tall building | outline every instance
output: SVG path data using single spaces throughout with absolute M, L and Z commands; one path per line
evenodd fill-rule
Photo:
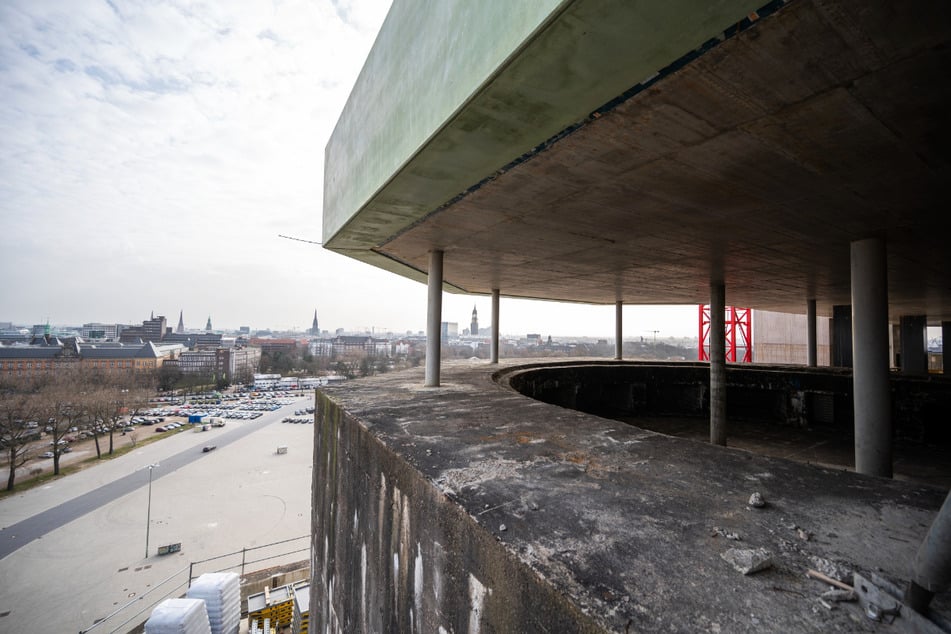
M 474 305 L 472 313 L 471 323 L 470 328 L 470 334 L 474 336 L 479 334 L 479 330 L 477 310 L 476 306 Z
M 181 334 L 185 332 L 185 330 L 183 320 L 183 311 L 180 311 L 180 316 L 178 324 L 176 329 L 176 333 Z
M 311 329 L 309 330 L 309 334 L 317 336 L 320 332 L 318 323 L 317 310 L 315 309 L 312 325 Z
M 160 342 L 164 337 L 166 333 L 166 318 L 163 316 L 154 317 L 154 312 L 152 318 L 143 322 L 141 326 L 132 327 L 122 330 L 120 334 L 120 340 L 124 343 L 133 343 L 139 340 L 146 341 Z
M 119 335 L 119 328 L 117 324 L 108 324 L 93 322 L 82 325 L 80 333 L 83 339 L 93 340 L 94 339 L 117 339 Z

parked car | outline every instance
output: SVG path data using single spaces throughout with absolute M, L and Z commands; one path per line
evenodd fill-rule
M 40 457 L 45 458 L 53 458 L 55 454 L 51 451 L 47 451 L 43 453 Z
M 162 426 L 158 426 L 160 427 L 156 427 L 154 431 L 157 433 L 166 431 L 166 428 Z

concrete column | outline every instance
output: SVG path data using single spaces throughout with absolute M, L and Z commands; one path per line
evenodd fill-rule
M 623 301 L 616 301 L 615 310 L 616 325 L 615 326 L 615 360 L 621 360 L 623 356 L 622 348 L 623 344 L 622 328 L 623 306 Z
M 500 314 L 499 316 L 500 302 L 500 289 L 492 289 L 492 310 L 491 323 L 492 335 L 490 347 L 491 355 L 491 363 L 498 364 L 499 360 L 499 343 L 500 339 L 499 330 Z
M 900 339 L 901 345 L 900 370 L 903 375 L 924 376 L 928 375 L 927 336 L 927 317 L 923 316 L 901 316 L 900 321 Z
M 891 402 L 889 388 L 889 363 L 886 250 L 884 240 L 873 238 L 851 242 L 851 272 L 853 384 L 855 439 L 855 470 L 859 473 L 884 477 L 892 477 L 892 439 Z
M 817 332 L 816 299 L 809 299 L 807 303 L 807 363 L 808 367 L 817 367 Z
M 853 367 L 852 334 L 852 308 L 848 305 L 834 305 L 833 310 L 833 316 L 831 324 L 831 366 L 836 367 Z
M 942 355 L 943 373 L 951 375 L 951 362 L 947 353 L 951 353 L 951 322 L 946 321 L 941 323 L 942 333 Z
M 442 287 L 443 281 L 443 251 L 439 250 L 429 251 L 428 294 L 427 319 L 427 347 L 425 371 L 425 387 L 439 387 L 440 383 Z
M 710 329 L 709 334 L 710 364 L 710 443 L 725 446 L 727 441 L 726 393 L 725 340 L 725 286 L 721 283 L 711 283 L 710 290 Z
M 912 579 L 905 593 L 905 602 L 918 612 L 924 613 L 935 593 L 945 591 L 951 584 L 951 493 L 946 498 L 916 554 Z

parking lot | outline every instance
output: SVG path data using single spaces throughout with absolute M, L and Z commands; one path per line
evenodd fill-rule
M 210 418 L 219 418 L 228 421 L 254 421 L 267 413 L 300 401 L 300 393 L 278 392 L 225 393 L 211 398 L 204 396 L 186 397 L 159 397 L 151 400 L 148 407 L 118 421 L 113 427 L 108 423 L 98 423 L 94 426 L 71 427 L 60 441 L 60 468 L 79 464 L 96 455 L 96 435 L 99 441 L 100 453 L 109 454 L 110 432 L 114 449 L 133 447 L 142 441 L 159 434 L 169 434 L 194 429 L 194 424 L 188 421 L 199 415 L 205 421 Z M 30 458 L 25 465 L 17 469 L 16 480 L 21 484 L 28 479 L 53 471 L 53 442 L 47 433 L 49 428 L 36 423 L 41 438 L 28 447 Z M 8 466 L 5 455 L 0 460 L 0 469 Z M 308 422 L 313 420 L 312 409 Z M 295 417 L 302 411 L 296 410 Z M 306 418 L 306 413 L 298 418 Z
M 0 569 L 11 581 L 0 595 L 0 631 L 79 631 L 174 574 L 187 574 L 189 562 L 309 533 L 310 489 L 313 425 L 278 425 L 279 420 L 313 404 L 313 399 L 297 397 L 281 411 L 268 412 L 259 420 L 234 423 L 202 433 L 192 433 L 190 425 L 161 435 L 163 441 L 137 446 L 131 453 L 0 501 L 5 528 L 81 497 L 92 490 L 131 475 L 141 481 L 138 488 L 21 547 L 0 561 Z M 167 556 L 156 555 L 159 546 L 181 542 L 181 551 Z M 144 555 L 147 509 L 152 516 L 148 558 Z M 176 469 L 175 457 L 183 454 L 197 459 Z M 148 493 L 148 465 L 156 465 L 150 497 Z M 229 443 L 228 437 L 243 428 L 252 433 Z M 208 445 L 217 445 L 215 452 L 202 451 Z

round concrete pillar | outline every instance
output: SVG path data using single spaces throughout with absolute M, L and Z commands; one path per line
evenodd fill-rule
M 721 283 L 711 283 L 710 290 L 710 329 L 708 338 L 710 354 L 710 443 L 725 446 L 727 442 L 726 389 L 725 345 L 725 286 Z
M 617 301 L 615 307 L 615 317 L 616 321 L 615 332 L 615 360 L 621 360 L 623 356 L 623 338 L 622 336 L 623 301 Z
M 883 477 L 892 477 L 892 438 L 891 405 L 889 386 L 889 350 L 886 251 L 884 240 L 874 238 L 851 242 L 851 277 L 855 466 L 856 472 Z
M 441 339 L 441 316 L 443 272 L 443 252 L 439 250 L 429 251 L 427 323 L 427 340 L 425 370 L 425 387 L 438 387 L 440 383 Z
M 810 367 L 817 367 L 817 348 L 816 299 L 810 299 L 807 303 L 807 365 Z
M 498 364 L 499 360 L 499 343 L 500 339 L 499 330 L 500 317 L 499 313 L 500 307 L 500 289 L 492 289 L 492 305 L 491 330 L 492 328 L 490 349 L 491 357 L 491 363 Z

